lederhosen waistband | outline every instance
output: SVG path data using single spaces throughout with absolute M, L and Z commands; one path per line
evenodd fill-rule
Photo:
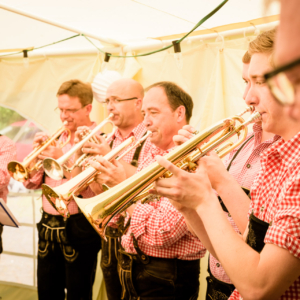
M 129 253 L 125 251 L 121 248 L 119 252 L 118 271 L 120 280 L 122 287 L 122 292 L 121 299 L 127 298 L 132 299 L 140 299 L 140 296 L 136 290 L 134 283 L 132 279 L 133 269 L 134 264 L 138 264 L 147 270 L 147 265 L 151 266 L 151 270 L 153 270 L 156 266 L 160 273 L 163 269 L 165 274 L 173 274 L 175 279 L 174 265 L 176 266 L 177 274 L 184 270 L 188 264 L 189 269 L 200 266 L 200 259 L 188 261 L 184 260 L 180 260 L 176 258 L 172 259 L 163 258 L 157 257 L 153 257 L 146 254 L 139 248 L 138 243 L 136 239 L 132 233 L 133 243 L 135 249 L 137 253 L 135 254 Z

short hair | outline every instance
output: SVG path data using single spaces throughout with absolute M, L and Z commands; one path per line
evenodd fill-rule
M 57 93 L 57 97 L 58 96 L 66 94 L 71 97 L 78 97 L 80 101 L 80 102 L 83 107 L 89 104 L 92 104 L 93 100 L 93 95 L 92 88 L 90 83 L 85 83 L 79 80 L 75 79 L 64 82 L 62 85 L 61 85 Z
M 248 51 L 246 51 L 242 59 L 242 62 L 245 64 L 249 64 L 251 60 L 251 57 Z
M 276 32 L 276 28 L 273 29 L 268 31 L 266 31 L 258 35 L 254 40 L 249 43 L 248 52 L 250 56 L 251 56 L 256 53 L 261 53 L 272 54 L 274 49 L 275 38 Z
M 174 83 L 172 82 L 166 81 L 162 81 L 153 84 L 146 88 L 145 91 L 146 92 L 155 87 L 159 87 L 163 88 L 167 96 L 171 108 L 174 112 L 179 106 L 184 106 L 186 111 L 185 112 L 186 120 L 188 124 L 190 120 L 192 115 L 193 105 L 193 101 L 191 96 L 187 93 L 180 87 Z

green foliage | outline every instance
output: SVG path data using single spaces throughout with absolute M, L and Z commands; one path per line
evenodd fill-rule
M 10 109 L 6 108 L 0 106 L 0 130 L 13 123 L 18 121 L 25 120 L 23 117 L 16 112 Z

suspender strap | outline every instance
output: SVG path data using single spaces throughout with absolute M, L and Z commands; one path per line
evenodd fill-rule
M 145 140 L 140 144 L 141 145 L 137 147 L 134 154 L 133 158 L 131 162 L 131 166 L 132 165 L 136 167 L 138 167 L 138 162 L 141 151 L 144 144 L 146 140 Z M 145 132 L 143 136 L 146 136 L 144 135 L 148 132 Z
M 227 168 L 227 171 L 229 171 L 231 166 L 233 162 L 236 158 L 237 156 L 243 148 L 254 136 L 254 134 L 253 134 L 243 143 L 234 155 L 229 164 Z M 222 208 L 225 212 L 229 213 L 229 212 L 222 200 L 220 196 L 218 196 L 219 201 Z M 250 191 L 247 189 L 242 187 L 242 188 L 247 195 L 249 198 L 250 196 Z
M 227 168 L 227 171 L 229 171 L 231 166 L 233 162 L 236 158 L 237 156 L 244 147 L 254 136 L 254 134 L 252 135 L 242 144 L 233 157 L 229 164 Z
M 141 145 L 137 147 L 133 156 L 133 158 L 131 162 L 131 166 L 132 165 L 136 167 L 138 166 L 138 162 L 139 158 L 142 148 L 145 143 L 146 140 L 145 140 L 140 144 Z M 109 146 L 110 146 L 111 149 L 113 146 L 114 140 L 116 139 L 112 139 Z M 146 131 L 143 136 L 145 136 L 147 132 L 148 131 Z

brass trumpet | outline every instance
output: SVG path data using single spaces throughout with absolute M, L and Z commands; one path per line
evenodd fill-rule
M 65 164 L 74 153 L 79 149 L 88 141 L 97 142 L 94 137 L 97 132 L 108 123 L 112 123 L 113 127 L 114 125 L 110 119 L 113 117 L 112 112 L 106 119 L 99 124 L 83 139 L 73 147 L 66 153 L 58 159 L 56 160 L 52 158 L 47 158 L 43 160 L 43 166 L 46 173 L 49 177 L 55 180 L 59 180 L 63 178 L 64 174 L 64 169 L 70 173 L 74 168 L 78 166 L 82 166 L 82 165 L 90 155 L 88 154 L 83 154 L 74 164 L 70 169 L 66 164 Z
M 156 197 L 152 197 L 148 192 L 155 180 L 161 177 L 167 178 L 173 175 L 171 172 L 167 171 L 156 162 L 151 165 L 104 193 L 88 199 L 82 199 L 74 197 L 77 204 L 86 217 L 100 235 L 105 239 L 105 231 L 108 223 L 117 213 L 121 213 L 138 200 L 149 201 Z M 260 118 L 260 114 L 256 112 L 251 115 L 249 119 L 245 121 L 241 116 L 248 111 L 253 111 L 253 108 L 249 108 L 241 114 L 221 121 L 215 124 L 209 128 L 199 133 L 195 133 L 194 137 L 177 147 L 164 157 L 180 168 L 189 171 L 195 171 L 196 165 L 194 162 L 226 141 L 236 134 L 239 136 L 242 135 L 237 142 L 228 147 L 218 155 L 222 157 L 243 143 L 248 133 L 247 126 L 255 120 Z M 239 125 L 235 124 L 239 121 Z
M 77 195 L 93 182 L 96 176 L 100 172 L 90 166 L 88 168 L 70 180 L 63 184 L 59 186 L 53 188 L 45 184 L 42 184 L 42 192 L 46 197 L 49 202 L 61 215 L 69 217 L 69 213 L 67 210 L 67 206 L 75 195 Z M 115 148 L 103 157 L 107 160 L 110 161 L 115 158 L 119 160 L 123 157 L 134 148 L 140 145 L 152 132 L 147 132 L 147 134 L 141 139 L 137 141 L 123 153 L 119 157 L 118 154 L 135 141 L 135 137 L 131 137 L 127 139 L 121 144 Z
M 55 141 L 64 131 L 68 131 L 68 138 L 66 142 L 61 144 L 60 147 L 63 148 L 69 141 L 71 137 L 71 133 L 69 129 L 65 127 L 67 125 L 67 121 L 65 121 L 62 127 L 58 130 L 50 137 L 45 141 L 38 146 L 24 159 L 22 163 L 15 161 L 13 161 L 9 162 L 7 168 L 11 176 L 12 177 L 16 180 L 22 182 L 26 181 L 28 178 L 28 174 L 35 170 L 40 170 L 42 166 L 42 160 L 38 160 L 36 164 L 32 167 L 30 168 L 29 166 L 34 159 L 44 150 L 49 146 L 51 145 L 55 145 Z

